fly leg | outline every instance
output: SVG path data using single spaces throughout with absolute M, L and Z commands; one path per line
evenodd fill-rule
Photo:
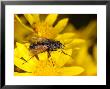
M 39 61 L 39 59 L 38 54 L 34 55 L 28 60 L 28 61 L 35 56 Z
M 24 64 L 30 60 L 30 59 L 36 55 L 34 55 L 30 58 L 29 59 L 29 60 L 25 60 L 23 57 L 19 58 L 25 61 L 25 62 L 21 64 Z
M 38 61 L 39 59 L 38 54 L 34 55 L 37 59 Z
M 62 50 L 61 51 L 62 53 L 71 57 L 70 55 L 66 53 Z
M 51 58 L 47 60 L 53 64 L 54 67 L 55 62 L 54 64 L 54 60 L 52 60 L 51 56 L 50 51 L 46 51 L 48 52 L 48 58 Z
M 27 62 L 27 60 L 26 60 L 22 57 L 20 59 L 24 60 L 25 62 L 21 64 L 23 64 Z
M 51 56 L 50 51 L 46 51 L 48 52 L 48 58 L 52 57 Z

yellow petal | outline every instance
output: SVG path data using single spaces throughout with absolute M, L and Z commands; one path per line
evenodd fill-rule
M 37 23 L 41 22 L 40 21 L 40 19 L 39 14 L 32 14 L 33 18 L 34 18 L 34 22 Z
M 60 20 L 56 25 L 54 28 L 56 31 L 56 33 L 60 33 L 63 29 L 64 31 L 64 29 L 66 26 L 68 22 L 68 18 L 63 18 L 65 19 Z
M 51 52 L 51 56 L 52 60 L 54 60 L 56 64 L 56 65 L 61 66 L 62 66 L 67 63 L 70 61 L 68 60 L 72 60 L 71 59 L 70 55 L 72 54 L 72 49 L 68 49 L 68 50 L 63 51 L 65 50 L 62 51 L 64 52 L 63 54 L 61 50 Z
M 46 17 L 45 22 L 46 23 L 51 26 L 53 25 L 57 18 L 58 14 L 50 14 Z
M 63 39 L 65 40 L 61 39 L 63 40 L 59 40 L 62 44 L 66 45 L 71 43 L 73 40 L 74 39 Z
M 30 24 L 31 25 L 33 25 L 34 22 L 35 24 L 35 20 L 31 14 L 24 14 L 25 17 Z
M 34 29 L 30 28 L 24 24 L 23 23 L 16 14 L 15 16 L 15 20 L 16 20 L 14 23 L 14 40 L 18 41 L 19 42 L 23 42 L 24 41 L 26 36 L 33 32 L 33 30 Z
M 63 67 L 61 73 L 62 71 L 62 75 L 65 76 L 73 76 L 81 74 L 83 71 L 84 73 L 84 68 L 77 66 L 74 66 L 70 67 Z
M 15 49 L 14 53 L 15 57 L 17 55 L 19 57 L 24 57 L 26 61 L 27 59 L 28 61 L 28 57 L 29 59 L 32 55 L 29 51 L 27 47 L 26 46 L 26 45 L 16 42 L 16 46 L 17 46 Z
M 73 24 L 69 23 L 62 32 L 62 33 L 66 33 L 71 32 L 72 34 L 75 30 L 76 32 L 76 29 Z
M 74 47 L 73 50 L 72 54 L 72 58 L 75 59 L 79 53 L 79 52 L 81 48 L 82 47 Z
M 87 39 L 91 39 L 89 40 L 94 39 L 96 39 L 97 35 L 97 21 L 91 21 L 88 25 L 88 26 L 83 29 L 81 33 L 84 38 Z
M 54 39 L 58 40 L 69 39 L 70 39 L 76 36 L 75 35 L 74 33 L 64 33 L 62 34 L 56 35 L 58 36 Z
M 83 66 L 85 69 L 85 74 L 88 75 L 96 75 L 97 73 L 97 67 L 93 61 L 93 60 L 92 56 L 88 53 L 88 47 L 86 44 L 84 47 L 83 46 L 79 52 L 78 56 L 76 58 L 76 63 L 79 65 Z
M 43 53 L 38 54 L 39 60 L 48 60 L 48 53 L 47 52 L 43 52 Z
M 77 39 L 73 39 L 70 43 L 65 45 L 65 49 L 69 48 L 82 47 L 85 43 L 86 41 L 83 39 L 75 38 Z
M 72 42 L 75 37 L 75 34 L 73 33 L 65 33 L 61 34 L 58 34 L 56 38 L 54 39 L 59 41 L 63 44 L 67 44 Z
M 33 56 L 29 51 L 25 45 L 18 43 L 17 42 L 17 46 L 14 51 L 14 64 L 18 67 L 26 71 L 31 72 L 36 70 L 36 63 L 39 61 L 36 59 L 37 58 Z
M 33 76 L 33 74 L 31 73 L 22 73 L 14 72 L 14 76 Z
M 35 57 L 31 58 L 32 59 L 28 61 L 24 61 L 25 59 L 24 60 L 20 58 L 16 57 L 14 57 L 14 64 L 21 69 L 28 72 L 32 72 L 36 71 L 36 69 L 37 59 Z
M 22 15 L 18 18 L 23 22 L 21 23 L 26 24 L 27 22 L 26 17 L 25 19 L 24 15 Z
M 94 63 L 90 63 L 88 67 L 86 69 L 85 74 L 89 76 L 96 76 L 97 74 L 97 67 Z

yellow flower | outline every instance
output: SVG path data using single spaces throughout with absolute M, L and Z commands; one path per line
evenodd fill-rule
M 63 44 L 65 45 L 65 49 L 63 50 L 66 54 L 62 53 L 61 49 L 60 49 L 56 51 L 52 51 L 51 53 L 51 57 L 49 58 L 46 56 L 48 55 L 47 52 L 40 53 L 38 56 L 40 60 L 39 61 L 35 58 L 37 57 L 31 57 L 34 55 L 28 50 L 29 44 L 26 48 L 26 44 L 23 44 L 17 43 L 17 48 L 15 48 L 14 55 L 14 64 L 18 67 L 28 72 L 31 72 L 32 75 L 77 75 L 83 72 L 85 70 L 82 67 L 78 66 L 71 66 L 69 65 L 73 63 L 73 61 L 72 57 L 69 56 L 72 55 L 72 47 L 73 47 L 78 44 L 81 43 L 83 43 L 84 42 L 80 39 L 73 40 L 73 39 L 75 36 L 76 35 L 72 33 L 58 34 L 59 33 L 66 27 L 68 20 L 68 18 L 65 18 L 61 20 L 53 27 L 53 23 L 54 24 L 56 20 L 58 15 L 56 14 L 52 14 L 48 15 L 44 21 L 41 21 L 38 14 L 24 14 L 25 17 L 33 28 L 35 29 L 35 31 L 39 37 L 49 38 L 50 39 L 54 39 L 59 41 Z M 67 67 L 64 65 L 68 65 Z M 27 62 L 24 64 L 22 63 Z M 79 41 L 79 42 L 76 41 L 80 40 Z M 69 42 L 73 41 L 72 42 L 72 43 Z M 69 55 L 66 55 L 67 53 Z M 31 60 L 28 59 L 32 58 L 31 59 Z M 74 43 L 75 45 L 73 45 Z M 50 71 L 52 72 L 49 72 Z
M 40 15 L 38 14 L 24 14 L 24 15 L 30 24 L 34 29 L 38 36 L 38 37 L 42 37 L 50 39 L 52 39 L 56 37 L 58 33 L 59 33 L 64 29 L 68 22 L 68 18 L 60 19 L 62 20 L 58 21 L 58 23 L 54 26 L 53 26 L 58 16 L 58 14 L 50 14 L 46 16 L 48 17 L 44 18 L 46 19 L 42 21 L 40 18 Z
M 31 53 L 28 48 L 29 48 L 29 43 L 25 44 L 18 43 L 16 44 L 17 46 L 14 51 L 14 64 L 21 69 L 26 71 L 26 73 L 21 73 L 17 72 L 13 73 L 17 76 L 69 76 L 78 75 L 82 73 L 83 71 L 84 73 L 84 68 L 79 66 L 65 66 L 66 63 L 70 60 L 72 60 L 70 56 L 68 56 L 72 54 L 72 50 L 71 49 L 65 50 L 65 53 L 69 54 L 67 55 L 66 55 L 63 53 L 62 53 L 60 49 L 57 51 L 52 51 L 51 56 L 52 57 L 48 58 L 48 54 L 49 53 L 45 52 L 38 54 L 39 60 L 35 57 L 31 57 L 34 55 L 32 54 Z

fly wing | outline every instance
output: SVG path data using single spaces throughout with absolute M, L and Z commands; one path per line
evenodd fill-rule
M 46 51 L 48 48 L 47 46 L 43 45 L 39 45 L 35 47 L 35 49 L 30 50 L 35 54 L 41 53 Z

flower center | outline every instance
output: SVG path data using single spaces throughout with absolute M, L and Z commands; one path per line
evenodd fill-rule
M 52 60 L 44 61 L 45 60 L 40 61 L 42 60 L 38 61 L 37 67 L 35 72 L 33 73 L 36 77 L 36 75 L 43 76 L 55 76 L 60 75 L 60 68 L 57 66 L 55 64 Z
M 47 24 L 49 23 L 45 23 L 41 22 L 42 23 L 37 23 L 35 27 L 36 27 L 35 31 L 37 32 L 39 37 L 42 37 L 50 39 L 55 37 L 56 35 L 53 27 L 49 25 Z

